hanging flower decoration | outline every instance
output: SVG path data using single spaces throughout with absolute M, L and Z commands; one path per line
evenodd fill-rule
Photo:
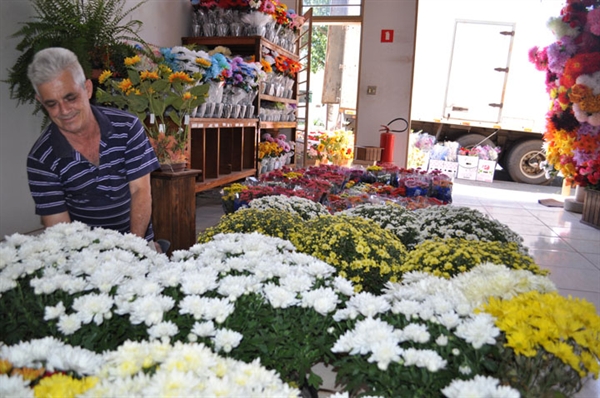
M 600 191 L 600 0 L 569 0 L 562 9 L 559 17 L 553 18 L 547 23 L 558 41 L 542 49 L 535 47 L 530 50 L 529 59 L 539 71 L 546 71 L 546 84 L 551 103 L 544 135 L 547 160 L 554 173 L 561 172 L 568 182 Z

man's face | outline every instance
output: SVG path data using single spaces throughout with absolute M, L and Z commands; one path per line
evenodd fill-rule
M 39 93 L 36 97 L 48 112 L 50 118 L 58 127 L 64 133 L 70 133 L 77 134 L 85 130 L 93 116 L 91 110 L 89 100 L 91 97 L 93 88 L 90 80 L 87 80 L 84 87 L 76 83 L 73 78 L 70 71 L 66 70 L 52 81 L 39 85 L 38 88 Z

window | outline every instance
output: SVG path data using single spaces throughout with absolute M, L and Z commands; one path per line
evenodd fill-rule
M 313 8 L 313 17 L 323 17 L 354 16 L 361 16 L 362 4 L 362 0 L 302 0 L 302 13 L 306 12 L 308 9 Z

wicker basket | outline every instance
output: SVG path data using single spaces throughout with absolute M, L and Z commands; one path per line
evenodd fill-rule
M 583 206 L 582 217 L 581 222 L 594 227 L 600 229 L 600 191 L 596 190 L 586 189 L 585 194 L 585 198 Z

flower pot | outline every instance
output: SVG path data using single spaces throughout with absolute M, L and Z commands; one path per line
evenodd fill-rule
M 600 229 L 600 190 L 585 189 L 585 198 L 583 206 L 582 217 L 581 222 L 594 227 Z

